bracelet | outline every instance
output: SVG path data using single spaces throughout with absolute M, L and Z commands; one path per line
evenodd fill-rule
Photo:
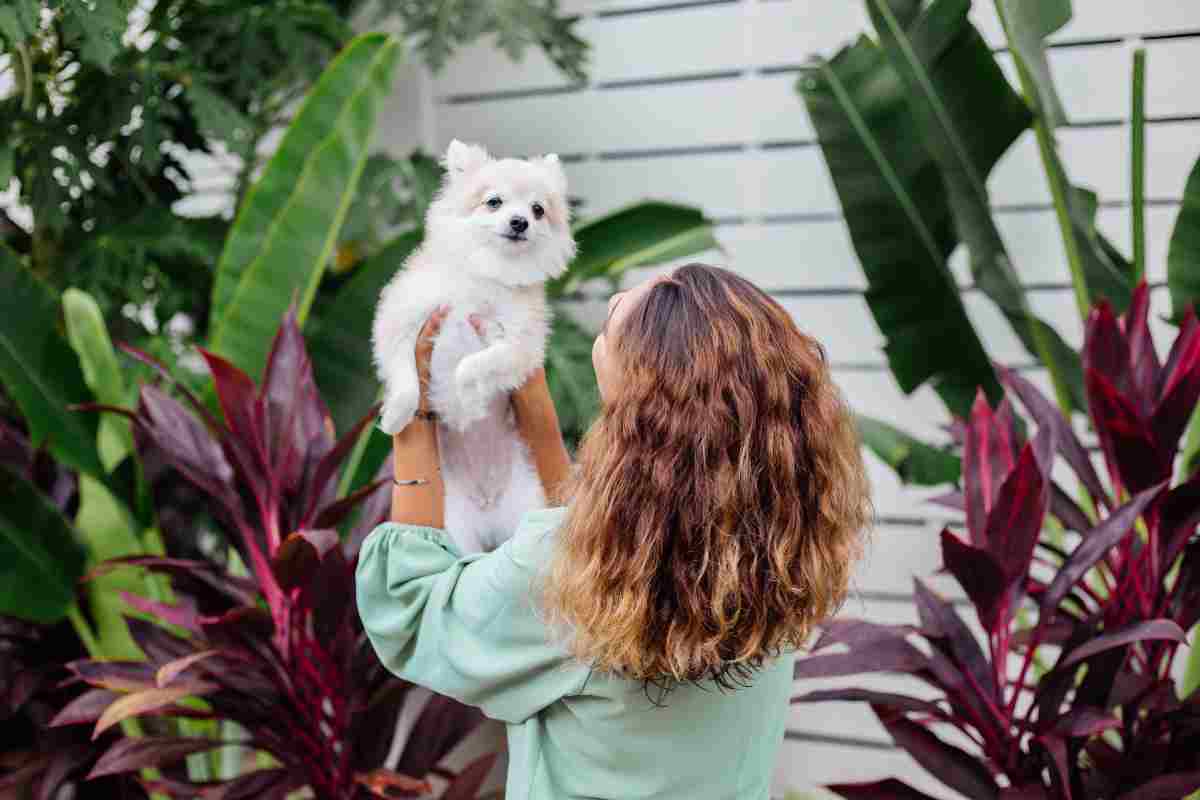
M 428 410 L 420 410 L 420 409 L 415 412 L 414 417 L 416 418 L 428 420 L 432 421 L 436 421 L 440 418 L 436 411 Z
M 393 483 L 398 486 L 404 486 L 428 484 L 430 481 L 427 479 L 414 479 L 401 481 L 393 477 Z

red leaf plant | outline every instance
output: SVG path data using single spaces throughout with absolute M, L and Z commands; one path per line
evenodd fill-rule
M 810 657 L 797 661 L 796 678 L 825 678 L 876 672 L 904 674 L 927 687 L 912 696 L 858 688 L 811 691 L 793 702 L 866 701 L 898 746 L 941 783 L 964 798 L 1015 800 L 1182 798 L 1200 787 L 1200 691 L 1180 700 L 1171 670 L 1185 631 L 1200 619 L 1200 471 L 1173 487 L 1169 484 L 1181 437 L 1200 394 L 1200 326 L 1190 310 L 1164 363 L 1159 361 L 1148 329 L 1148 289 L 1142 282 L 1121 320 L 1106 302 L 1094 307 L 1087 322 L 1083 358 L 1090 422 L 1098 436 L 1109 483 L 1106 488 L 1069 422 L 1031 383 L 1013 371 L 997 367 L 1007 395 L 994 410 L 980 392 L 968 418 L 953 426 L 963 450 L 962 488 L 938 501 L 965 511 L 965 539 L 946 528 L 941 533 L 943 567 L 965 590 L 984 635 L 976 635 L 954 606 L 918 580 L 914 581 L 919 625 L 880 625 L 852 618 L 827 624 Z M 928 797 L 900 780 L 829 786 L 848 800 Z M 1061 458 L 1078 479 L 1083 507 L 1050 476 L 1055 457 Z M 1038 429 L 1026 442 L 1008 397 L 1016 396 Z M 1042 533 L 1049 514 L 1064 531 Z
M 383 766 L 409 685 L 386 672 L 367 642 L 354 603 L 354 569 L 362 534 L 384 518 L 388 496 L 383 477 L 340 499 L 336 496 L 340 467 L 378 410 L 374 409 L 338 441 L 329 413 L 318 391 L 293 309 L 287 314 L 271 348 L 261 385 L 219 356 L 203 350 L 224 419 L 216 419 L 194 395 L 178 387 L 190 409 L 154 385 L 143 385 L 136 411 L 107 407 L 131 417 L 137 454 L 148 478 L 171 470 L 206 496 L 210 512 L 248 568 L 249 577 L 239 577 L 209 558 L 129 557 L 103 562 L 92 574 L 131 565 L 169 576 L 177 601 L 165 604 L 126 594 L 122 597 L 135 610 L 156 620 L 129 617 L 130 633 L 148 659 L 144 662 L 81 660 L 68 664 L 76 680 L 92 687 L 54 721 L 61 725 L 94 723 L 97 735 L 124 719 L 184 716 L 233 721 L 245 735 L 238 740 L 163 735 L 118 739 L 90 769 L 93 777 L 161 767 L 162 779 L 145 782 L 146 788 L 176 797 L 279 799 L 304 786 L 322 800 L 426 795 L 432 793 L 431 775 L 448 781 L 460 798 L 473 798 L 494 754 L 483 757 L 457 775 L 439 764 L 483 719 L 477 710 L 437 696 L 426 707 L 409 737 L 395 772 Z M 187 756 L 230 744 L 268 753 L 278 763 L 222 781 L 192 782 L 178 766 Z M 335 527 L 360 508 L 355 531 L 342 543 Z M 166 373 L 147 355 L 126 347 L 129 353 Z M 379 471 L 390 474 L 390 460 Z

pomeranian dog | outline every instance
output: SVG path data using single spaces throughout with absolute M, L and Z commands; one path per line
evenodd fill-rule
M 530 455 L 518 432 L 508 396 L 543 363 L 551 313 L 545 300 L 544 281 L 562 274 L 577 250 L 569 225 L 565 174 L 556 154 L 531 159 L 493 158 L 482 147 L 453 140 L 444 155 L 445 177 L 426 214 L 424 239 L 382 291 L 372 327 L 373 359 L 385 391 L 379 427 L 389 435 L 400 431 L 414 416 L 420 398 L 414 352 L 417 336 L 426 319 L 440 304 L 451 306 L 434 343 L 430 364 L 430 406 L 440 416 L 437 431 L 445 492 L 444 527 L 463 553 L 493 550 L 509 537 L 526 511 L 545 505 L 544 493 Z

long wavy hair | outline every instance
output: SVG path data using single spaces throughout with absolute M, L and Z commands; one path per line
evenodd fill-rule
M 852 417 L 831 377 L 823 346 L 799 329 L 789 314 L 769 295 L 728 269 L 691 263 L 649 288 L 610 337 L 622 384 L 580 442 L 575 470 L 563 490 L 568 508 L 543 585 L 542 608 L 564 635 L 572 653 L 595 669 L 612 671 L 667 691 L 678 683 L 711 680 L 724 689 L 746 681 L 768 658 L 804 645 L 813 627 L 841 606 L 873 512 L 870 490 Z

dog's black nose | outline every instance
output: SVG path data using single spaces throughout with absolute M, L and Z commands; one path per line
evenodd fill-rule
M 528 229 L 529 225 L 527 218 L 523 216 L 515 215 L 510 219 L 510 228 L 516 233 L 523 233 Z

